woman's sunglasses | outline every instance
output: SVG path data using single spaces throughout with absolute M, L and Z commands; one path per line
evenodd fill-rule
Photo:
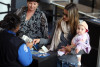
M 63 16 L 64 14 L 67 18 L 68 16 L 68 14 L 65 14 L 63 11 Z

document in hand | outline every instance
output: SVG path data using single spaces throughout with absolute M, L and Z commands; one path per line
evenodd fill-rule
M 24 34 L 21 38 L 27 43 L 28 42 L 32 42 L 33 40 L 29 37 L 25 35 Z

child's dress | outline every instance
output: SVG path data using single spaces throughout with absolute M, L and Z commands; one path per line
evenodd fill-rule
M 78 34 L 72 39 L 72 43 L 76 45 L 76 49 L 81 50 L 83 50 L 87 53 L 89 53 L 91 49 L 90 43 L 89 40 L 90 40 L 89 35 L 90 34 L 86 33 L 82 35 L 78 35 Z

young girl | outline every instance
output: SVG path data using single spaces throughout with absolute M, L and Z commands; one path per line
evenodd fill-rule
M 64 47 L 59 51 L 64 51 L 61 53 L 62 52 L 58 52 L 59 55 L 59 53 L 63 55 L 64 54 L 66 54 L 70 52 L 72 48 L 75 48 L 76 53 L 77 53 L 81 50 L 82 50 L 86 51 L 84 52 L 88 54 L 89 53 L 91 49 L 89 36 L 88 31 L 88 26 L 86 22 L 82 20 L 80 20 L 80 23 L 78 25 L 76 32 L 77 32 L 76 36 L 72 39 L 71 45 L 69 45 L 65 47 Z M 78 66 L 81 66 L 81 55 L 77 55 L 78 59 Z M 66 49 L 65 50 L 65 51 L 62 50 Z

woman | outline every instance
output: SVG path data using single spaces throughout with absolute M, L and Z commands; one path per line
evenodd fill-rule
M 79 22 L 79 17 L 78 10 L 75 4 L 71 3 L 65 6 L 63 14 L 64 14 L 60 21 L 58 21 L 58 22 L 56 26 L 56 27 L 52 41 L 50 49 L 51 51 L 55 50 L 59 51 L 58 50 L 62 48 L 62 46 L 66 46 L 71 43 L 71 41 L 73 37 L 76 33 L 77 26 Z M 75 65 L 73 66 L 77 67 L 77 59 L 75 58 L 77 58 L 75 53 L 72 49 L 72 52 L 70 54 L 61 56 L 58 57 L 59 61 L 58 59 L 57 67 L 69 67 L 69 65 Z
M 0 27 L 4 29 L 5 30 L 0 31 L 0 67 L 18 67 L 29 66 L 32 62 L 33 61 L 31 51 L 30 53 L 30 48 L 32 48 L 33 44 L 33 42 L 29 43 L 26 44 L 23 40 L 16 36 L 16 33 L 19 29 L 20 25 L 21 21 L 20 23 L 20 18 L 14 14 L 7 14 L 4 18 L 4 20 L 0 21 Z
M 39 0 L 27 0 L 27 7 L 23 7 L 23 8 L 17 10 L 16 14 L 21 17 L 21 27 L 19 31 L 19 36 L 26 35 L 31 38 L 35 40 L 32 41 L 34 41 L 34 45 L 35 44 L 39 43 L 40 48 L 43 44 L 47 44 L 48 42 L 48 26 L 47 19 L 45 15 L 42 11 L 40 11 L 38 7 L 39 5 Z

